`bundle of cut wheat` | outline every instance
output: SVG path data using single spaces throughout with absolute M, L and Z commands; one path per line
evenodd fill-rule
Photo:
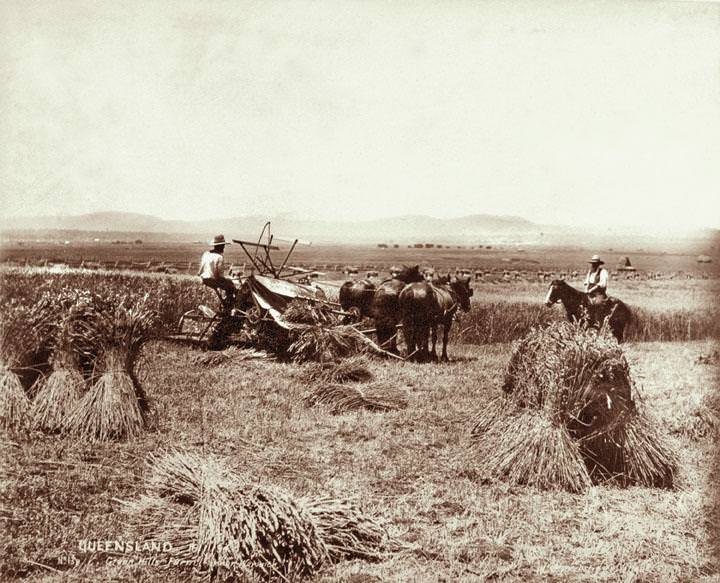
M 147 297 L 133 305 L 125 298 L 113 305 L 107 299 L 95 301 L 93 317 L 90 324 L 96 357 L 93 385 L 82 398 L 65 421 L 64 429 L 76 435 L 98 440 L 127 439 L 139 436 L 147 427 L 147 400 L 134 372 L 135 362 L 144 343 L 148 340 L 156 318 L 155 313 L 147 307 Z
M 624 423 L 619 423 L 607 432 L 604 444 L 611 443 L 616 449 L 613 456 L 603 456 L 604 448 L 598 449 L 584 445 L 583 450 L 587 459 L 594 463 L 602 464 L 600 476 L 608 476 L 623 486 L 640 486 L 664 488 L 673 488 L 677 466 L 677 457 L 658 430 L 658 423 L 644 414 L 637 413 L 627 417 Z
M 405 408 L 407 404 L 407 397 L 405 393 L 385 383 L 377 382 L 366 386 L 331 383 L 321 384 L 312 389 L 304 398 L 305 403 L 308 407 L 315 406 L 327 406 L 332 414 L 340 414 L 361 409 L 378 412 L 385 412 Z
M 328 551 L 331 560 L 336 561 L 358 558 L 368 560 L 380 560 L 386 556 L 387 552 L 396 546 L 391 541 L 385 528 L 350 501 L 328 497 L 306 498 L 300 502 L 314 523 Z
M 63 315 L 58 328 L 63 330 L 67 337 L 68 348 L 73 354 L 77 362 L 80 372 L 87 381 L 91 381 L 97 372 L 97 363 L 102 347 L 98 323 L 99 316 L 97 308 L 99 301 L 98 297 L 94 296 L 83 290 L 65 289 L 60 294 L 59 301 Z
M 338 414 L 362 408 L 364 404 L 363 392 L 356 385 L 338 384 L 322 384 L 311 390 L 303 399 L 307 407 L 318 406 L 327 406 L 333 414 Z
M 31 414 L 33 427 L 49 432 L 55 432 L 60 430 L 65 419 L 75 407 L 85 391 L 85 380 L 80 371 L 80 355 L 75 346 L 77 330 L 74 324 L 77 313 L 70 307 L 60 319 L 56 336 L 53 342 L 53 350 L 51 358 L 51 362 L 53 369 L 50 375 L 39 382 L 39 386 L 32 404 Z
M 368 358 L 364 355 L 358 355 L 349 358 L 330 362 L 320 362 L 307 364 L 302 372 L 302 377 L 309 382 L 339 383 L 352 382 L 363 382 L 371 380 L 373 377 L 372 373 L 368 367 Z
M 287 351 L 294 362 L 320 361 L 325 362 L 356 355 L 367 349 L 367 339 L 357 329 L 350 325 L 334 326 L 326 326 L 319 324 L 296 324 L 291 331 L 291 343 Z
M 294 324 L 302 324 L 315 325 L 319 324 L 326 325 L 333 325 L 338 323 L 338 318 L 326 304 L 318 303 L 313 303 L 301 300 L 295 300 L 289 303 L 283 314 L 283 318 L 287 321 Z
M 573 492 L 580 492 L 592 484 L 578 445 L 571 437 L 566 427 L 554 423 L 546 416 L 538 412 L 528 409 L 514 411 L 495 418 L 482 432 L 475 433 L 475 446 L 482 452 L 481 467 L 493 476 L 513 484 L 534 486 L 543 489 L 561 488 Z
M 371 411 L 380 412 L 385 412 L 404 409 L 408 406 L 408 397 L 405 391 L 388 382 L 381 381 L 377 381 L 363 386 L 362 390 L 364 399 L 364 408 Z
M 38 318 L 38 308 L 9 303 L 0 309 L 0 428 L 13 429 L 25 428 L 29 420 L 30 402 L 18 372 L 32 365 L 35 355 L 42 340 L 41 332 L 35 324 Z
M 328 552 L 309 513 L 279 489 L 252 486 L 216 459 L 178 451 L 165 456 L 154 456 L 149 459 L 150 476 L 146 481 L 146 495 L 130 506 L 143 535 L 154 540 L 162 539 L 171 543 L 173 558 L 201 573 L 211 573 L 248 579 L 275 580 L 295 580 L 314 574 L 328 558 Z
M 197 367 L 214 367 L 223 366 L 250 360 L 265 360 L 271 358 L 271 355 L 264 351 L 247 348 L 231 347 L 221 351 L 210 351 L 198 353 L 192 357 L 192 364 Z
M 612 480 L 624 485 L 632 484 L 648 486 L 672 487 L 677 459 L 654 429 L 646 414 L 638 409 L 628 364 L 619 345 L 607 331 L 599 332 L 566 322 L 559 322 L 530 332 L 516 347 L 509 364 L 503 384 L 505 394 L 479 415 L 473 433 L 481 465 L 486 473 L 520 484 L 531 484 L 544 488 L 563 488 L 577 492 L 593 482 Z
M 27 423 L 30 406 L 30 402 L 17 375 L 3 362 L 0 366 L 0 428 L 7 429 L 16 429 L 24 427 Z
M 366 515 L 353 502 L 325 497 L 307 497 L 296 500 L 278 488 L 253 485 L 229 468 L 218 458 L 179 451 L 148 457 L 145 493 L 137 500 L 126 505 L 143 539 L 168 541 L 171 545 L 169 565 L 181 565 L 197 574 L 251 580 L 298 580 L 315 574 L 326 562 L 354 558 L 378 560 L 397 547 L 377 521 Z

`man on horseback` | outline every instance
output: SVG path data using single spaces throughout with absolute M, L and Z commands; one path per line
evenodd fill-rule
M 224 235 L 221 234 L 214 237 L 210 244 L 213 248 L 203 253 L 198 274 L 202 279 L 203 284 L 213 289 L 219 294 L 219 290 L 225 291 L 225 298 L 223 302 L 223 309 L 228 309 L 233 305 L 236 291 L 234 283 L 223 275 L 223 257 L 225 245 L 230 244 L 225 241 Z
M 596 305 L 604 303 L 607 299 L 607 291 L 609 276 L 607 269 L 601 267 L 604 263 L 596 253 L 589 261 L 590 267 L 584 281 L 584 287 L 589 299 L 592 304 Z

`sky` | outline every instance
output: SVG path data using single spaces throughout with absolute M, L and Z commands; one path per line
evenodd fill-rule
M 452 217 L 482 213 L 521 216 L 539 223 L 720 228 L 720 3 L 632 1 L 336 1 L 67 0 L 4 0 L 0 5 L 0 201 L 6 216 L 73 214 L 111 210 L 151 214 L 168 219 L 200 219 L 255 214 L 336 220 L 359 220 L 408 214 Z

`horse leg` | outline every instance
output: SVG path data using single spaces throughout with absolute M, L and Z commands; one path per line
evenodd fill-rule
M 433 323 L 430 328 L 431 334 L 432 348 L 430 358 L 433 362 L 437 362 L 438 358 L 437 357 L 436 344 L 437 346 L 437 331 L 438 325 L 437 323 Z
M 409 321 L 403 321 L 403 334 L 405 342 L 406 348 L 406 356 L 409 360 L 411 357 L 413 346 L 411 335 L 411 327 Z
M 384 348 L 383 344 L 384 344 L 385 339 L 384 338 L 384 332 L 381 325 L 376 321 L 375 325 L 376 329 L 376 337 L 378 346 L 382 348 Z
M 414 323 L 409 321 L 405 321 L 403 329 L 407 353 L 407 358 L 413 361 L 417 361 L 418 358 L 416 340 L 416 332 Z
M 420 362 L 427 362 L 429 359 L 428 343 L 429 341 L 429 326 L 425 321 L 422 324 L 418 326 L 418 332 L 417 330 L 416 340 L 418 344 Z
M 425 362 L 430 362 L 432 359 L 430 351 L 430 346 L 431 324 L 427 322 L 423 330 L 423 342 L 424 350 Z
M 376 333 L 378 345 L 383 349 L 388 350 L 387 346 L 389 337 L 388 332 L 388 327 L 385 322 L 380 321 L 376 321 Z
M 449 334 L 452 322 L 451 318 L 444 323 L 443 330 L 443 341 L 442 356 L 442 360 L 449 363 L 449 359 L 447 349 Z
M 388 347 L 389 348 L 385 349 L 394 354 L 398 354 L 397 339 L 397 327 L 394 322 L 391 327 L 389 324 L 386 332 L 388 340 L 385 341 L 388 343 Z

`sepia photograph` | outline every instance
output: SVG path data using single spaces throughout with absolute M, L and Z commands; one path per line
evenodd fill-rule
M 0 16 L 0 580 L 44 583 L 106 581 L 335 583 L 532 581 L 583 582 L 720 582 L 720 103 L 720 0 L 1 0 Z

